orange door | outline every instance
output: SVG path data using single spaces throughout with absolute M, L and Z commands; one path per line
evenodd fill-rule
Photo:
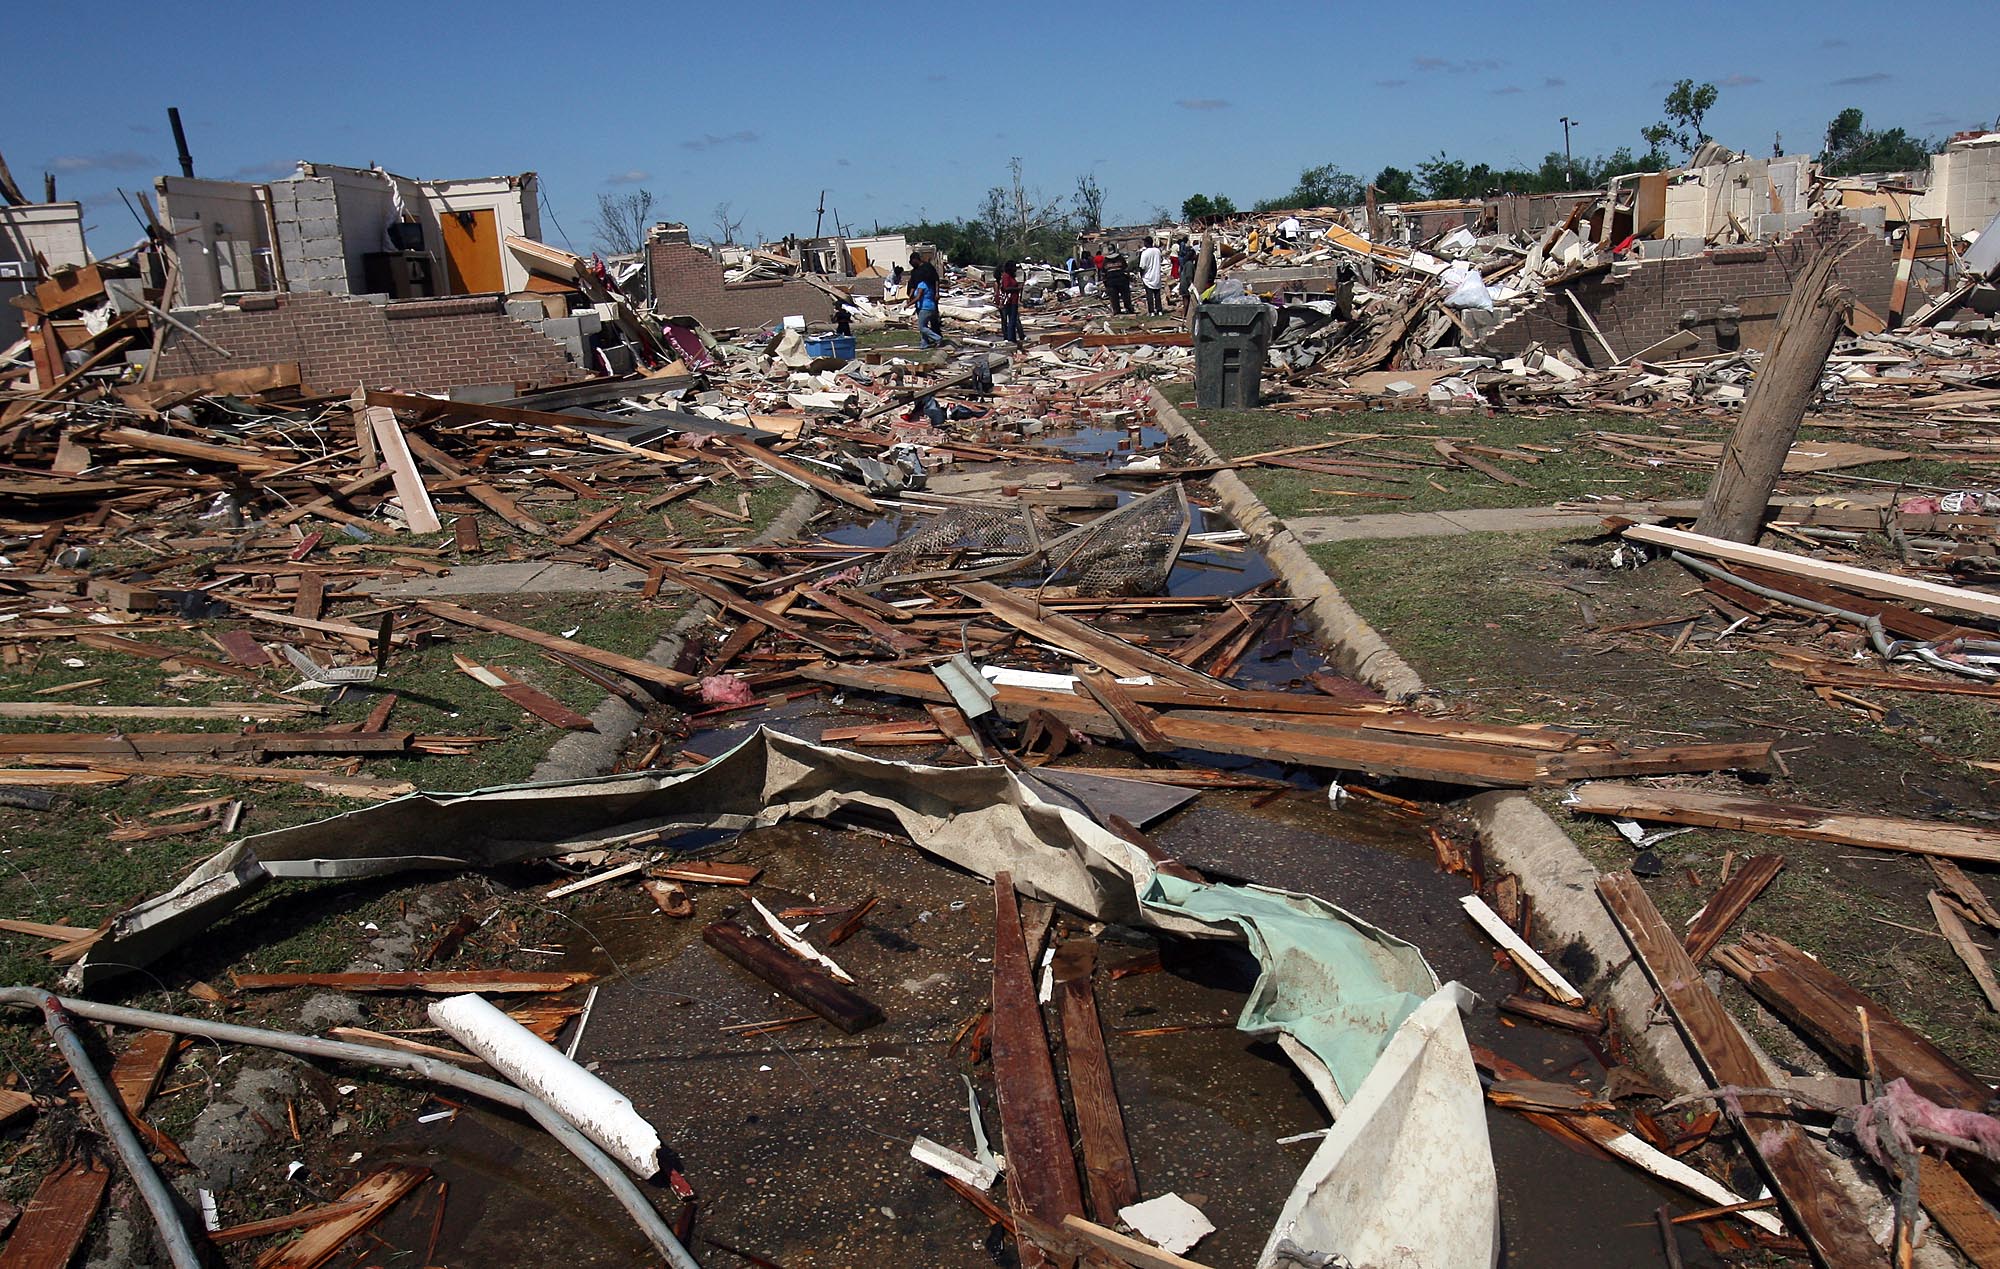
M 500 254 L 500 243 L 495 212 L 491 208 L 469 211 L 442 211 L 438 217 L 454 293 L 473 294 L 504 291 L 505 287 Z

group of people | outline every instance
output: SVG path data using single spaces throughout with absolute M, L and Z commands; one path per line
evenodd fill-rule
M 1190 241 L 1183 236 L 1167 247 L 1151 236 L 1146 237 L 1138 258 L 1138 279 L 1145 293 L 1148 317 L 1165 314 L 1164 290 L 1170 281 L 1183 305 L 1191 289 L 1197 253 Z M 1067 264 L 1073 286 L 1082 287 L 1085 274 L 1092 274 L 1113 314 L 1135 314 L 1132 286 L 1132 269 L 1124 253 L 1115 242 L 1108 242 L 1091 249 L 1081 244 Z
M 1149 236 L 1138 254 L 1137 277 L 1144 292 L 1147 316 L 1165 315 L 1164 291 L 1171 283 L 1182 306 L 1189 303 L 1198 253 L 1185 235 L 1168 244 Z M 1116 242 L 1104 242 L 1093 251 L 1082 244 L 1066 263 L 1073 287 L 1081 288 L 1086 274 L 1093 275 L 1113 314 L 1135 314 L 1132 265 Z M 906 284 L 923 348 L 944 347 L 939 311 L 941 279 L 933 250 L 918 250 L 906 275 L 899 265 L 891 282 L 892 291 Z M 1021 313 L 1023 287 L 1020 264 L 1011 261 L 1002 266 L 995 283 L 993 299 L 1000 313 L 1002 342 L 1024 343 Z

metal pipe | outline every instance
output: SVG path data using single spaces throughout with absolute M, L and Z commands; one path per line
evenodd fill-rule
M 178 107 L 168 107 L 168 114 L 172 133 L 177 147 L 179 164 L 184 177 L 191 179 L 195 176 L 192 157 L 188 145 Z
M 674 1269 L 701 1269 L 645 1196 L 615 1161 L 540 1099 L 502 1081 L 479 1076 L 440 1060 L 370 1046 L 105 1004 L 76 998 L 56 997 L 37 987 L 15 986 L 0 989 L 0 1003 L 42 1008 L 45 997 L 77 1016 L 113 1025 L 191 1035 L 217 1042 L 243 1044 L 306 1056 L 401 1069 L 524 1112 L 533 1118 L 600 1178 L 635 1220 L 647 1238 Z
M 42 1011 L 46 1030 L 51 1035 L 151 1212 L 172 1264 L 178 1269 L 201 1269 L 201 1259 L 190 1241 L 174 1194 L 153 1166 L 132 1125 L 120 1098 L 109 1088 L 91 1060 L 58 996 L 35 988 L 13 988 L 8 995 L 11 1002 L 34 1004 Z M 13 992 L 26 993 L 24 997 L 14 997 Z
M 1837 617 L 1861 626 L 1868 635 L 1877 652 L 1888 662 L 1913 657 L 1935 668 L 1981 680 L 2000 679 L 2000 674 L 1971 665 L 1952 661 L 1937 654 L 1932 644 L 1918 641 L 1890 641 L 1878 616 L 1848 610 L 1754 583 L 1710 562 L 1677 550 L 1670 553 L 1675 561 L 1698 572 L 1720 579 L 1756 595 L 1817 614 Z

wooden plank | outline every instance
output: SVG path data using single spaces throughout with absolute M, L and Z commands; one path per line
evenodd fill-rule
M 748 600 L 727 587 L 673 565 L 659 565 L 667 581 L 788 637 L 807 643 L 837 657 L 847 657 L 856 650 L 849 645 L 821 637 L 805 627 L 788 619 L 773 608 Z
M 312 987 L 363 992 L 392 992 L 510 994 L 557 993 L 590 981 L 592 975 L 584 972 L 544 972 L 497 970 L 425 970 L 419 971 L 308 973 L 237 973 L 232 976 L 236 987 L 242 990 L 258 990 Z
M 1979 1269 L 2000 1269 L 2000 1221 L 1959 1172 L 1944 1160 L 1926 1154 L 1918 1156 L 1919 1186 L 1922 1204 L 1945 1230 L 1959 1250 Z
M 2000 913 L 1973 881 L 1953 861 L 1931 856 L 1927 861 L 1940 883 L 1971 912 L 1974 918 L 1991 929 L 2000 930 Z
M 93 443 L 120 445 L 131 449 L 235 467 L 254 472 L 274 470 L 290 465 L 296 458 L 241 447 L 213 444 L 184 437 L 148 432 L 128 427 L 112 427 L 100 430 L 93 437 Z
M 1063 1219 L 1062 1228 L 1087 1240 L 1110 1254 L 1118 1261 L 1137 1269 L 1205 1269 L 1202 1265 L 1088 1220 L 1072 1213 Z
M 1117 681 L 1115 676 L 1090 666 L 1078 664 L 1071 667 L 1078 683 L 1110 716 L 1127 739 L 1147 753 L 1159 753 L 1171 748 L 1173 743 L 1159 730 L 1155 713 L 1134 701 Z M 1115 1218 L 1099 1212 L 1100 1219 Z
M 1433 442 L 1433 449 L 1444 457 L 1489 477 L 1505 485 L 1525 487 L 1529 482 L 1497 467 L 1481 458 L 1466 453 L 1447 441 L 1437 440 Z
M 1575 789 L 1573 808 L 1585 813 L 1622 816 L 1634 819 L 1732 829 L 1800 839 L 2000 864 L 2000 833 L 1958 824 L 1858 814 L 1738 795 L 1594 781 Z
M 415 534 L 432 534 L 442 531 L 442 525 L 419 472 L 403 431 L 392 410 L 379 407 L 363 407 L 364 421 L 376 441 L 382 461 L 389 468 L 408 531 Z
M 1058 949 L 1052 967 L 1060 1009 L 1069 1086 L 1083 1152 L 1084 1173 L 1091 1213 L 1101 1222 L 1116 1222 L 1119 1209 L 1139 1201 L 1140 1191 L 1092 985 L 1097 946 L 1090 939 L 1068 940 Z
M 1150 676 L 1184 686 L 1213 689 L 1225 686 L 1172 660 L 1096 630 L 1072 618 L 1041 608 L 1030 598 L 986 582 L 971 582 L 954 588 L 995 617 L 1028 634 L 1065 649 L 1074 656 L 1122 677 Z
M 320 620 L 324 611 L 324 576 L 316 570 L 307 570 L 298 574 L 298 588 L 295 598 L 293 614 L 296 618 L 307 620 Z
M 722 955 L 846 1033 L 854 1034 L 885 1021 L 881 1008 L 816 965 L 803 962 L 767 940 L 755 937 L 734 922 L 714 922 L 703 929 L 703 941 Z
M 483 550 L 477 516 L 469 514 L 460 514 L 454 518 L 452 525 L 454 537 L 454 548 L 462 553 L 477 553 Z
M 171 1033 L 146 1031 L 140 1033 L 115 1059 L 109 1079 L 129 1115 L 136 1120 L 143 1115 L 179 1046 L 179 1037 Z
M 1760 855 L 1749 860 L 1724 883 L 1710 899 L 1689 928 L 1683 943 L 1691 960 L 1700 965 L 1738 918 L 1776 876 L 1784 862 L 1783 855 Z
M 1742 1130 L 1743 1140 L 1762 1167 L 1786 1213 L 1789 1226 L 1798 1233 L 1819 1264 L 1834 1269 L 1882 1263 L 1886 1257 L 1830 1171 L 1825 1157 L 1791 1118 L 1789 1106 L 1781 1099 L 1746 1095 L 1723 1102 Z M 1601 877 L 1597 889 L 1671 1013 L 1708 1078 L 1717 1086 L 1772 1087 L 1777 1081 L 1702 979 L 1700 973 L 1635 878 L 1629 872 Z
M 234 663 L 249 668 L 274 664 L 269 655 L 250 632 L 242 630 L 230 630 L 217 633 L 216 638 Z
M 563 653 L 645 682 L 669 688 L 691 687 L 696 681 L 693 677 L 647 661 L 611 652 L 446 603 L 427 601 L 419 605 L 423 610 L 453 623 L 504 635 L 550 651 Z
M 621 506 L 615 505 L 603 509 L 587 517 L 554 541 L 552 545 L 558 547 L 571 547 L 583 542 L 617 518 L 625 509 Z
M 390 1209 L 431 1176 L 430 1170 L 421 1166 L 400 1164 L 383 1167 L 342 1194 L 340 1202 L 363 1204 L 349 1214 L 312 1226 L 301 1238 L 263 1253 L 256 1262 L 256 1269 L 315 1269 L 333 1257 L 349 1240 L 381 1219 Z
M 0 1252 L 0 1269 L 65 1269 L 76 1254 L 87 1233 L 111 1179 L 109 1168 L 102 1164 L 83 1160 L 69 1162 L 47 1176 L 31 1197 L 11 1238 Z
M 110 783 L 127 776 L 158 776 L 195 779 L 227 779 L 299 785 L 344 796 L 387 798 L 415 792 L 415 785 L 406 780 L 346 775 L 340 772 L 183 761 L 96 756 L 24 755 L 18 760 L 26 767 L 44 768 L 87 767 L 88 771 L 46 770 L 0 772 L 0 783 Z
M 1790 553 L 1654 525 L 1634 525 L 1623 531 L 1626 537 L 1646 544 L 1681 550 L 1693 555 L 1758 566 L 1788 576 L 1798 576 L 1865 594 L 1989 617 L 2000 617 L 2000 596 L 1970 589 L 1938 584 L 1843 564 L 1807 559 Z
M 479 665 L 458 654 L 452 654 L 453 663 L 465 674 L 495 691 L 537 718 L 556 726 L 576 731 L 595 731 L 595 726 L 591 719 L 571 709 L 546 693 L 521 681 L 503 669 Z
M 1010 1203 L 1017 1217 L 1027 1216 L 1046 1224 L 1060 1225 L 1065 1217 L 1083 1214 L 1084 1204 L 1036 993 L 1011 872 L 1001 871 L 994 876 L 995 928 L 992 997 L 991 1060 L 1000 1114 Z
M 1585 1005 L 1585 999 L 1554 966 L 1549 963 L 1476 894 L 1467 894 L 1460 897 L 1461 906 L 1482 930 L 1505 950 L 1517 966 L 1542 990 L 1560 1004 L 1576 1007 Z
M 573 416 L 499 404 L 459 402 L 424 396 L 371 389 L 366 392 L 366 404 L 413 413 L 423 420 L 442 416 L 473 422 L 498 421 L 511 423 L 521 428 L 549 432 L 575 443 L 676 466 L 686 461 L 691 455 L 661 452 L 594 433 L 578 425 L 586 421 Z
M 469 475 L 466 469 L 418 436 L 406 434 L 406 442 L 412 452 L 428 466 L 448 477 L 467 479 L 467 483 L 462 486 L 464 492 L 506 522 L 535 537 L 553 536 L 555 529 L 524 511 L 512 499 L 485 482 Z
M 1546 1025 L 1583 1034 L 1597 1035 L 1605 1032 L 1607 1025 L 1603 1017 L 1587 1009 L 1567 1007 L 1516 994 L 1500 1000 L 1499 1008 L 1504 1012 L 1527 1018 Z
M 1940 1105 L 1983 1111 L 1992 1094 L 1987 1084 L 1904 1022 L 1894 1012 L 1857 989 L 1818 960 L 1781 939 L 1754 932 L 1715 953 L 1715 961 L 1750 990 L 1766 1006 L 1856 1074 L 1865 1074 L 1864 1045 L 1857 1016 L 1864 1011 L 1869 1019 L 1869 1044 L 1876 1066 L 1886 1080 L 1905 1078 L 1916 1091 Z
M 205 395 L 249 396 L 280 389 L 300 387 L 301 380 L 298 362 L 285 362 L 260 366 L 236 368 L 207 374 L 156 378 L 152 382 L 115 388 L 113 393 L 125 404 L 157 409 L 166 405 Z
M 203 706 L 144 706 L 90 705 L 48 702 L 0 702 L 0 718 L 123 718 L 153 720 L 278 720 L 305 717 L 322 713 L 318 706 L 277 702 L 269 703 L 237 702 Z
M 1990 1009 L 2000 1011 L 2000 985 L 1986 959 L 1955 910 L 1939 891 L 1931 891 L 1928 897 L 1935 920 L 1954 952 L 1964 964 L 1979 987 Z

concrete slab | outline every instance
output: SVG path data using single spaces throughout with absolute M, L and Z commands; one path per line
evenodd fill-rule
M 458 566 L 447 575 L 362 585 L 362 592 L 380 596 L 401 598 L 509 594 L 582 593 L 609 593 L 636 589 L 644 583 L 645 574 L 619 564 L 600 570 L 574 564 L 532 561 Z

